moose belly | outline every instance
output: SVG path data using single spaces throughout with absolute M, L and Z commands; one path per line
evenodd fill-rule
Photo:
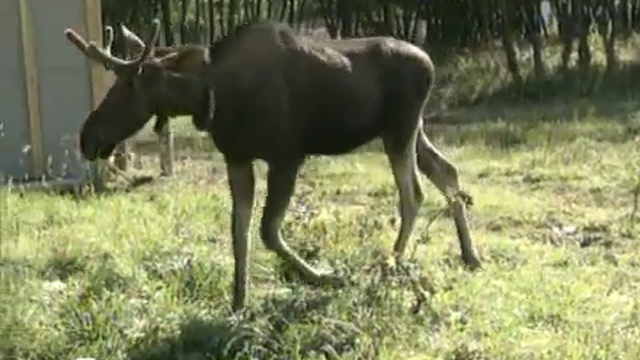
M 369 142 L 379 134 L 378 130 L 371 126 L 356 128 L 351 128 L 347 126 L 342 127 L 338 126 L 329 126 L 325 127 L 319 127 L 307 133 L 302 143 L 302 146 L 305 153 L 311 155 L 336 155 L 350 152 Z
M 302 129 L 302 140 L 300 144 L 306 154 L 335 155 L 350 152 L 370 141 L 379 134 L 383 127 L 380 111 L 380 102 L 382 98 L 375 87 L 360 87 L 355 84 L 344 81 L 323 89 L 317 89 L 313 95 L 307 98 L 314 99 L 306 103 L 304 107 L 296 109 L 295 121 L 300 121 L 298 129 Z M 303 104 L 303 102 L 294 102 L 294 104 Z
M 303 125 L 304 129 L 300 144 L 304 152 L 311 155 L 335 155 L 350 152 L 367 143 L 381 133 L 382 125 L 379 115 L 372 106 L 362 103 L 357 105 L 357 101 L 350 104 L 338 104 L 343 106 L 317 108 L 313 111 L 308 113 L 307 121 Z

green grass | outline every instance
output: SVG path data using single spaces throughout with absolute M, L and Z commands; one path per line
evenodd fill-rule
M 634 200 L 630 194 L 640 175 L 640 142 L 635 138 L 638 122 L 595 116 L 534 122 L 517 120 L 520 113 L 501 110 L 504 121 L 429 128 L 429 135 L 459 167 L 464 187 L 476 198 L 471 217 L 473 235 L 484 262 L 484 270 L 471 273 L 462 267 L 452 222 L 442 210 L 444 203 L 432 185 L 423 182 L 428 195 L 415 230 L 404 271 L 392 271 L 385 265 L 397 230 L 396 193 L 387 163 L 376 144 L 344 158 L 314 158 L 304 167 L 282 231 L 287 241 L 318 267 L 339 269 L 353 280 L 353 285 L 339 290 L 320 290 L 301 285 L 259 242 L 255 217 L 252 225 L 251 282 L 248 309 L 241 317 L 229 315 L 233 265 L 229 232 L 230 200 L 219 155 L 204 151 L 211 144 L 201 137 L 180 148 L 176 177 L 130 190 L 78 197 L 3 189 L 0 325 L 0 357 L 10 359 L 71 359 L 88 356 L 97 359 L 225 359 L 238 358 L 321 359 L 640 359 L 640 260 L 640 225 L 629 222 Z M 254 216 L 259 217 L 264 194 L 264 164 L 258 164 L 259 190 Z M 144 157 L 146 170 L 157 172 L 156 157 Z

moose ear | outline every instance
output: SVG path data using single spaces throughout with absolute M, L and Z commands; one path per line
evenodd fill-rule
M 162 57 L 157 59 L 157 60 L 165 69 L 173 71 L 179 71 L 178 66 L 179 68 L 181 58 L 179 52 L 172 52 Z

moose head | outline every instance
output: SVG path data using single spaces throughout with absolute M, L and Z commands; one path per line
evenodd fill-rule
M 179 73 L 173 73 L 167 69 L 175 62 L 179 54 L 175 51 L 158 58 L 153 56 L 155 44 L 159 36 L 160 24 L 156 18 L 145 42 L 137 38 L 141 49 L 133 59 L 125 60 L 112 55 L 110 49 L 113 33 L 112 28 L 107 28 L 107 44 L 104 48 L 98 47 L 94 41 L 88 42 L 72 29 L 66 29 L 64 33 L 68 40 L 88 58 L 103 65 L 106 69 L 114 72 L 115 80 L 100 104 L 90 112 L 81 128 L 80 137 L 80 149 L 86 160 L 106 159 L 110 156 L 117 144 L 138 132 L 152 116 L 162 108 L 164 103 L 172 101 L 169 92 L 176 94 L 181 90 L 167 84 L 171 77 L 179 77 Z M 127 40 L 131 42 L 131 34 L 125 28 L 121 29 Z

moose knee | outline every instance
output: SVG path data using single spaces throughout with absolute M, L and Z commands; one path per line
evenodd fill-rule
M 448 189 L 452 188 L 459 191 L 459 173 L 457 167 L 445 158 L 443 157 L 423 157 L 419 163 L 419 168 L 440 191 L 446 196 Z
M 454 164 L 449 161 L 445 160 L 440 167 L 443 176 L 447 179 L 447 183 L 451 186 L 458 187 L 459 183 L 459 173 L 458 169 Z

